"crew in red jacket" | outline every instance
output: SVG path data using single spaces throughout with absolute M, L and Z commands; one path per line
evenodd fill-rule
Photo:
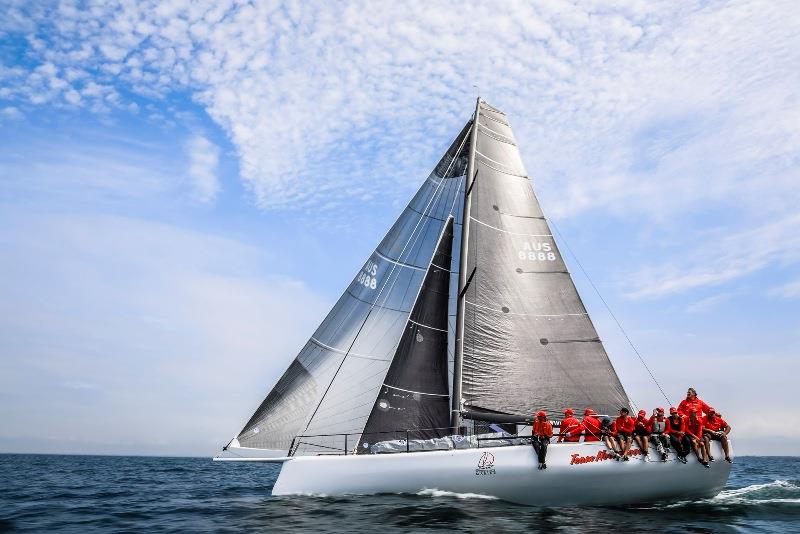
M 692 407 L 689 411 L 689 416 L 685 423 L 686 433 L 689 437 L 699 462 L 706 468 L 711 468 L 705 454 L 706 452 L 703 440 L 703 422 L 698 415 L 698 411 Z
M 660 453 L 662 462 L 666 462 L 668 458 L 667 449 L 669 446 L 669 438 L 666 430 L 667 428 L 667 420 L 664 415 L 664 408 L 660 407 L 653 411 L 654 412 L 649 421 L 651 435 L 649 439 L 655 446 L 658 452 Z
M 731 461 L 729 449 L 729 444 L 727 436 L 731 429 L 727 422 L 719 416 L 713 408 L 708 408 L 708 414 L 703 420 L 703 439 L 707 457 L 709 461 L 715 461 L 711 453 L 710 441 L 720 441 L 725 456 L 725 460 L 730 463 Z
M 559 434 L 557 442 L 579 442 L 583 427 L 580 421 L 574 416 L 574 412 L 571 408 L 567 408 L 564 412 L 565 418 L 561 421 Z
M 628 453 L 633 442 L 632 438 L 635 426 L 635 420 L 629 416 L 629 411 L 627 407 L 620 408 L 620 415 L 615 421 L 615 426 L 617 435 L 617 439 L 619 443 L 621 452 L 622 460 L 627 461 L 629 460 Z
M 538 463 L 538 469 L 546 469 L 546 455 L 549 442 L 553 435 L 553 429 L 552 425 L 547 419 L 545 411 L 538 411 L 532 426 L 532 445 L 537 455 Z
M 697 410 L 698 416 L 702 418 L 703 414 L 708 412 L 709 406 L 703 401 L 697 397 L 696 389 L 690 387 L 687 391 L 686 399 L 681 401 L 678 407 L 678 411 L 682 416 L 688 417 L 690 410 L 693 409 Z
M 691 442 L 689 438 L 686 434 L 686 426 L 684 418 L 680 415 L 675 407 L 670 407 L 670 416 L 667 420 L 666 427 L 666 432 L 669 436 L 670 443 L 672 447 L 676 452 L 679 461 L 686 463 L 686 457 L 689 453 L 691 449 Z
M 648 443 L 650 432 L 650 426 L 646 411 L 640 409 L 634 422 L 634 439 L 643 455 L 643 461 L 649 461 Z
M 590 408 L 586 408 L 584 412 L 584 417 L 582 422 L 583 430 L 585 435 L 584 440 L 586 442 L 596 442 L 601 440 L 601 423 L 597 416 L 596 412 Z

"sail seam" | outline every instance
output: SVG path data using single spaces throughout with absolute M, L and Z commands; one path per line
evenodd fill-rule
M 412 207 L 410 204 L 407 208 L 412 211 L 420 215 L 422 215 L 431 219 L 443 222 L 447 221 L 447 217 L 443 218 L 436 217 L 431 215 L 426 215 Z M 460 226 L 462 224 L 460 223 L 455 223 L 454 221 L 454 225 Z
M 331 346 L 324 343 L 312 336 L 310 339 L 313 343 L 321 347 L 332 351 L 337 353 L 355 357 L 365 359 L 376 361 L 390 361 L 386 359 L 377 358 L 359 354 L 345 351 Z
M 496 171 L 512 176 L 521 177 L 519 178 L 529 179 L 526 174 L 519 174 L 495 167 L 488 162 L 481 159 L 477 159 L 477 161 L 490 168 Z M 479 154 L 482 158 L 487 159 L 491 158 L 487 158 L 481 154 Z
M 448 268 L 443 267 L 439 265 L 431 263 L 431 265 L 443 271 L 451 272 L 450 271 L 450 269 Z
M 497 141 L 514 146 L 517 146 L 516 143 L 510 140 L 505 136 L 491 129 L 484 125 L 480 124 L 479 123 L 479 127 L 483 129 L 479 131 L 488 137 Z
M 511 232 L 494 226 L 479 220 L 474 217 L 470 216 L 470 220 L 474 221 L 480 224 L 501 232 L 506 233 L 512 235 L 517 235 L 533 237 L 548 237 L 553 238 L 552 234 L 532 234 Z
M 505 126 L 510 128 L 510 124 L 509 124 L 494 117 L 492 117 L 488 115 L 480 115 L 483 117 L 494 121 Z
M 388 385 L 384 383 L 383 386 L 389 388 L 409 393 L 416 394 L 432 396 L 449 397 L 449 394 L 440 394 L 430 393 L 415 391 Z
M 400 266 L 422 271 L 424 271 L 427 269 L 399 261 L 390 258 L 381 253 L 376 249 L 375 254 L 385 260 Z M 378 307 L 382 307 L 379 304 Z
M 442 329 L 423 324 L 418 322 L 411 319 L 409 319 L 408 322 L 412 323 L 421 327 L 422 327 L 442 332 L 450 332 L 446 329 Z
M 476 148 L 476 151 L 475 149 L 476 154 L 498 165 L 505 167 L 511 168 L 510 166 L 506 165 L 499 161 L 495 160 L 487 155 L 486 155 L 481 152 Z
M 512 315 L 534 317 L 576 317 L 587 316 L 589 313 L 579 313 L 557 314 L 528 314 L 524 313 L 504 312 L 502 310 L 479 304 L 470 301 L 465 299 L 465 302 L 470 305 L 480 308 L 500 313 L 507 315 Z
M 369 301 L 359 297 L 356 295 L 348 288 L 346 291 L 350 296 L 363 303 L 370 305 L 374 304 Z M 396 308 L 385 306 L 381 306 L 375 305 L 379 308 L 385 310 L 393 311 L 401 313 L 408 314 L 409 312 L 400 308 Z

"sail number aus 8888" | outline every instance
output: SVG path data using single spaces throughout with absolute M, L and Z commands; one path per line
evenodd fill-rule
M 357 277 L 356 281 L 362 285 L 369 289 L 376 289 L 377 285 L 376 273 L 377 275 L 378 264 L 370 260 L 369 260 Z
M 552 247 L 549 243 L 543 243 L 539 242 L 535 243 L 525 241 L 521 250 L 518 251 L 518 256 L 520 260 L 543 261 L 556 261 L 556 255 Z

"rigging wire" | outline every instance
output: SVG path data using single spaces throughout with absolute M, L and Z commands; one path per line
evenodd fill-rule
M 598 296 L 608 312 L 613 319 L 638 358 L 661 393 L 670 406 L 673 404 L 654 375 L 641 354 L 618 319 L 601 293 L 566 240 L 555 221 L 551 218 L 548 219 L 550 223 L 557 233 L 561 241 L 564 245 L 595 292 Z

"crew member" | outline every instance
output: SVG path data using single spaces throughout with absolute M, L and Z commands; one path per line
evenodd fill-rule
M 567 408 L 564 412 L 565 417 L 560 424 L 560 430 L 558 438 L 558 442 L 579 442 L 583 427 L 580 421 L 574 416 L 574 412 L 571 408 Z
M 653 416 L 649 419 L 650 433 L 649 441 L 654 444 L 658 452 L 660 453 L 662 462 L 667 462 L 668 456 L 666 449 L 669 447 L 669 440 L 668 435 L 666 432 L 667 421 L 665 417 L 665 412 L 664 408 L 660 407 L 655 410 Z
M 635 426 L 634 419 L 629 416 L 629 409 L 623 406 L 620 410 L 620 415 L 615 421 L 615 427 L 620 448 L 620 452 L 623 461 L 629 461 L 628 453 L 633 442 L 632 438 Z
M 703 422 L 695 408 L 689 408 L 689 416 L 686 422 L 686 433 L 689 437 L 699 462 L 706 468 L 710 468 L 709 462 L 706 458 L 706 452 L 703 440 Z
M 584 439 L 585 442 L 596 442 L 601 440 L 601 425 L 600 420 L 596 417 L 597 415 L 595 411 L 590 408 L 586 408 L 584 412 L 584 417 L 582 423 L 585 436 Z
M 703 401 L 697 397 L 696 389 L 690 387 L 687 391 L 686 399 L 681 401 L 678 407 L 678 413 L 688 418 L 691 409 L 696 409 L 698 413 L 698 416 L 702 418 L 703 413 L 708 413 L 709 406 Z
M 617 433 L 615 423 L 608 417 L 604 417 L 601 422 L 601 427 L 600 434 L 606 446 L 613 452 L 618 460 L 620 457 L 620 452 L 619 445 L 617 441 Z
M 538 463 L 538 469 L 546 469 L 546 455 L 549 442 L 553 435 L 553 426 L 547 419 L 545 411 L 539 411 L 533 424 L 532 431 L 532 445 L 537 455 Z
M 636 420 L 634 422 L 634 440 L 639 447 L 643 455 L 643 460 L 648 462 L 649 458 L 648 444 L 650 433 L 650 423 L 645 410 L 639 410 Z
M 666 428 L 666 432 L 669 436 L 670 443 L 672 447 L 676 452 L 678 458 L 682 463 L 686 464 L 686 457 L 690 451 L 691 443 L 686 433 L 685 422 L 684 418 L 680 415 L 675 407 L 670 407 L 670 416 L 667 420 Z
M 713 408 L 708 408 L 708 414 L 703 420 L 703 440 L 707 456 L 709 461 L 715 461 L 711 453 L 710 441 L 720 441 L 725 457 L 725 461 L 730 462 L 732 461 L 730 457 L 728 437 L 727 436 L 731 429 L 727 422 L 719 416 Z

